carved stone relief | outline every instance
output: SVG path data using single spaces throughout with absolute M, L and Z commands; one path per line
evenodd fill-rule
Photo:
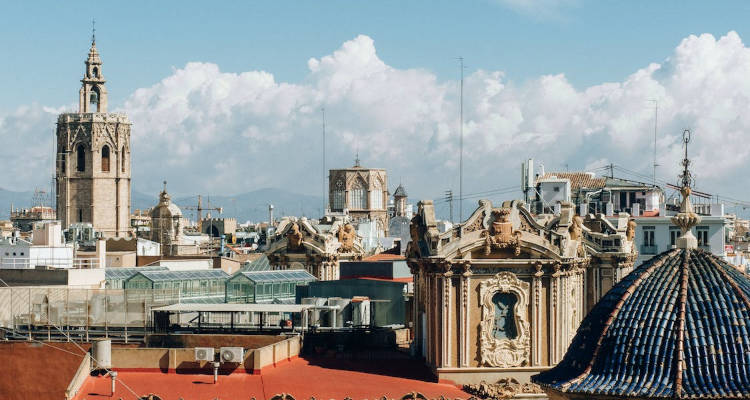
M 300 250 L 302 246 L 302 240 L 303 236 L 297 223 L 293 223 L 286 235 L 288 240 L 288 246 L 287 244 L 288 249 L 293 250 Z
M 511 209 L 503 208 L 492 212 L 496 219 L 492 223 L 490 229 L 482 233 L 485 238 L 485 246 L 484 251 L 485 255 L 489 255 L 493 248 L 498 249 L 513 248 L 516 256 L 520 255 L 520 231 L 514 231 L 509 217 Z
M 529 323 L 527 318 L 529 283 L 519 280 L 514 273 L 506 272 L 500 272 L 491 279 L 482 282 L 480 286 L 480 301 L 482 308 L 482 320 L 480 324 L 480 358 L 483 365 L 495 367 L 511 367 L 527 365 L 529 361 L 530 345 L 530 330 Z
M 337 234 L 337 238 L 340 243 L 339 252 L 350 252 L 353 250 L 355 235 L 356 235 L 353 226 L 350 224 L 346 224 L 340 228 Z

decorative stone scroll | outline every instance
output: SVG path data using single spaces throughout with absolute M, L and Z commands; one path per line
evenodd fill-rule
M 529 283 L 519 280 L 512 272 L 500 272 L 491 279 L 482 282 L 480 286 L 480 300 L 482 308 L 482 314 L 480 340 L 480 353 L 481 363 L 487 366 L 498 367 L 509 367 L 522 366 L 528 364 L 530 351 L 530 329 L 527 315 L 528 303 Z

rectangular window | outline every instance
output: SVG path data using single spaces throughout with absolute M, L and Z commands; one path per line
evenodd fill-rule
M 710 245 L 709 240 L 709 231 L 708 227 L 700 227 L 700 226 L 696 228 L 696 233 L 698 244 L 698 246 L 704 247 L 708 247 Z
M 643 245 L 646 246 L 655 246 L 655 227 L 651 226 L 644 226 L 643 229 Z
M 676 241 L 679 237 L 681 233 L 680 228 L 670 227 L 670 245 L 672 246 L 676 246 Z

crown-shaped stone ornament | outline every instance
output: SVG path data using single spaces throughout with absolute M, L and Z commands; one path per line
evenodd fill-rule
M 683 172 L 681 175 L 681 187 L 680 191 L 682 198 L 680 212 L 670 220 L 681 229 L 681 235 L 676 241 L 676 247 L 680 249 L 696 249 L 698 246 L 697 239 L 692 233 L 692 228 L 701 222 L 701 217 L 694 212 L 693 207 L 690 200 L 692 177 L 689 169 L 690 161 L 688 157 L 687 149 L 691 134 L 689 130 L 683 131 L 683 140 L 685 156 L 682 162 L 683 168 Z

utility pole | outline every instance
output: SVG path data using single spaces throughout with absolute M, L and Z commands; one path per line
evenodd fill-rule
M 447 203 L 448 201 L 449 206 L 449 210 L 450 220 L 451 224 L 453 221 L 453 194 L 452 190 L 448 190 L 444 192 L 446 193 L 444 198 Z
M 610 171 L 610 178 L 614 178 L 614 165 L 615 164 L 611 163 L 610 164 L 608 167 Z
M 464 61 L 463 57 L 459 57 L 460 67 L 460 110 L 459 114 L 460 120 L 459 131 L 460 135 L 459 168 L 459 223 L 463 222 L 462 215 L 462 204 L 463 196 L 462 192 L 463 180 L 463 104 L 464 70 Z

